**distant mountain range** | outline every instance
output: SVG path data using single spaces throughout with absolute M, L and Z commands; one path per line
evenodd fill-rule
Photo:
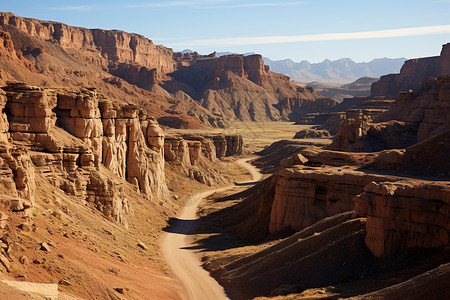
M 387 74 L 399 72 L 406 58 L 398 58 L 394 59 L 388 58 L 383 58 L 375 59 L 369 62 L 365 62 L 357 63 L 349 58 L 344 58 L 332 61 L 327 59 L 320 63 L 311 63 L 305 60 L 297 63 L 289 59 L 273 61 L 266 57 L 263 57 L 265 64 L 270 66 L 272 71 L 288 75 L 292 80 L 306 83 L 315 81 L 341 84 L 350 83 L 362 77 L 379 77 Z
M 377 78 L 383 75 L 399 72 L 403 64 L 408 59 L 404 58 L 382 58 L 374 59 L 369 62 L 364 62 L 358 63 L 349 58 L 344 58 L 332 61 L 327 59 L 320 63 L 311 63 L 305 59 L 300 62 L 295 62 L 291 59 L 277 60 L 273 60 L 263 56 L 264 63 L 269 66 L 272 71 L 290 76 L 292 81 L 305 83 L 316 82 L 320 82 L 340 84 L 346 84 L 351 83 L 362 77 L 368 77 Z M 215 56 L 219 56 L 237 54 L 232 52 L 217 52 Z M 194 53 L 194 50 L 186 49 L 180 53 Z M 255 54 L 254 52 L 243 53 L 245 56 Z

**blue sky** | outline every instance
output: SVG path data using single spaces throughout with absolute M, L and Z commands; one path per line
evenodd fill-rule
M 240 53 L 256 52 L 275 60 L 289 58 L 295 61 L 307 60 L 311 62 L 319 62 L 325 59 L 337 59 L 347 57 L 359 62 L 382 57 L 396 58 L 401 57 L 412 58 L 438 55 L 442 45 L 450 41 L 450 0 L 430 0 L 426 1 L 404 0 L 355 1 L 351 0 L 307 0 L 303 1 L 289 0 L 222 0 L 116 1 L 54 1 L 50 0 L 32 1 L 10 1 L 0 0 L 1 11 L 9 11 L 21 16 L 47 20 L 59 21 L 70 25 L 91 28 L 118 29 L 142 34 L 155 42 L 179 51 L 188 48 L 203 54 L 208 54 L 214 51 L 228 51 Z

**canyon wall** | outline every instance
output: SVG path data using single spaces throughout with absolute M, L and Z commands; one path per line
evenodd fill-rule
M 447 74 L 437 78 L 433 77 L 425 80 L 419 89 L 413 91 L 401 92 L 396 99 L 391 105 L 389 110 L 377 116 L 373 119 L 363 113 L 353 115 L 348 112 L 347 117 L 329 148 L 333 150 L 352 151 L 380 151 L 385 149 L 404 148 L 437 135 L 450 129 L 450 78 Z
M 412 180 L 405 180 L 396 182 L 382 182 L 378 183 L 372 182 L 364 187 L 364 192 L 354 198 L 355 205 L 354 210 L 359 214 L 367 217 L 367 223 L 366 228 L 367 234 L 365 238 L 366 244 L 375 256 L 382 257 L 413 247 L 430 248 L 448 246 L 450 230 L 450 184 L 446 182 L 419 182 Z
M 443 75 L 450 74 L 450 44 L 445 44 L 442 48 L 440 56 L 423 58 L 419 58 L 408 60 L 403 65 L 399 74 L 392 74 L 381 76 L 380 80 L 372 84 L 371 91 L 372 96 L 397 96 L 398 93 L 402 91 L 406 91 L 419 88 L 424 80 L 429 77 L 436 77 Z
M 211 186 L 224 182 L 217 165 L 220 159 L 226 156 L 242 155 L 243 147 L 243 140 L 241 135 L 232 135 L 184 134 L 181 135 L 175 134 L 165 136 L 164 145 L 164 151 L 165 161 L 177 167 L 177 172 L 182 173 L 191 178 L 196 180 L 201 183 Z
M 47 89 L 21 84 L 11 84 L 3 88 L 6 92 L 3 117 L 4 133 L 10 139 L 2 154 L 6 158 L 17 152 L 16 156 L 28 158 L 28 162 L 21 157 L 20 163 L 9 164 L 14 177 L 20 176 L 21 183 L 16 185 L 16 190 L 22 191 L 17 195 L 32 201 L 34 180 L 27 174 L 37 172 L 58 188 L 103 212 L 105 216 L 126 225 L 125 216 L 128 210 L 126 196 L 122 192 L 123 179 L 133 184 L 150 200 L 165 196 L 168 192 L 165 182 L 163 144 L 164 135 L 154 119 L 139 115 L 136 107 L 116 105 L 97 94 L 95 90 L 82 90 L 78 91 Z M 106 169 L 117 177 L 111 177 L 106 175 L 102 168 Z M 25 163 L 27 167 L 21 167 Z
M 293 121 L 309 112 L 327 112 L 336 105 L 336 101 L 320 96 L 311 89 L 297 87 L 292 84 L 288 76 L 271 72 L 268 66 L 264 65 L 261 55 L 227 55 L 216 58 L 215 53 L 208 55 L 174 53 L 171 49 L 156 44 L 141 35 L 115 30 L 89 29 L 70 26 L 61 23 L 20 17 L 10 13 L 0 13 L 0 27 L 10 38 L 6 52 L 18 56 L 28 68 L 29 72 L 16 70 L 18 66 L 6 65 L 2 83 L 12 79 L 41 86 L 94 86 L 104 94 L 114 98 L 119 93 L 128 103 L 142 103 L 144 108 L 165 124 L 178 127 L 199 127 L 203 124 L 224 127 L 228 120 L 256 121 L 281 120 Z
M 117 30 L 88 29 L 79 27 L 68 26 L 62 23 L 47 21 L 43 21 L 27 18 L 19 17 L 11 13 L 0 13 L 0 26 L 5 29 L 12 27 L 25 33 L 33 37 L 46 41 L 51 41 L 66 50 L 77 56 L 82 56 L 88 62 L 107 68 L 112 63 L 136 64 L 149 69 L 157 69 L 158 78 L 162 78 L 165 74 L 173 71 L 175 66 L 172 56 L 172 50 L 162 46 L 156 45 L 150 40 L 138 34 L 132 34 Z M 16 46 L 21 46 L 19 41 Z
M 364 191 L 364 186 L 373 181 L 383 181 L 387 179 L 383 176 L 373 175 L 358 171 L 345 169 L 314 167 L 308 167 L 304 168 L 295 166 L 276 172 L 277 180 L 271 214 L 269 229 L 270 234 L 289 228 L 297 231 L 310 226 L 320 220 L 340 213 L 353 210 L 354 205 L 352 200 L 354 196 L 358 195 Z
M 315 147 L 306 148 L 288 159 L 282 161 L 272 180 L 273 194 L 270 200 L 263 200 L 271 215 L 268 224 L 268 234 L 275 234 L 291 230 L 299 231 L 325 218 L 347 211 L 354 211 L 367 219 L 365 243 L 371 252 L 378 257 L 385 257 L 412 247 L 426 248 L 447 247 L 449 243 L 449 210 L 450 189 L 448 169 L 449 165 L 448 153 L 450 130 L 411 147 L 372 153 L 357 153 L 325 150 Z M 416 177 L 432 176 L 435 181 Z
M 18 197 L 33 201 L 37 175 L 51 183 L 55 188 L 59 189 L 103 213 L 106 217 L 126 225 L 126 215 L 130 209 L 122 187 L 127 182 L 133 185 L 143 196 L 151 201 L 167 197 L 168 191 L 166 184 L 165 163 L 178 163 L 180 172 L 185 169 L 186 175 L 204 184 L 213 185 L 223 182 L 220 173 L 208 164 L 216 164 L 218 159 L 227 156 L 242 154 L 242 136 L 202 135 L 169 136 L 165 140 L 163 132 L 154 118 L 148 116 L 136 106 L 128 104 L 121 104 L 105 97 L 94 89 L 54 89 L 42 88 L 21 83 L 10 83 L 1 90 L 0 96 L 2 111 L 0 118 L 0 138 L 3 143 L 1 150 L 3 180 L 2 187 L 12 197 Z
M 336 105 L 336 101 L 322 97 L 310 89 L 296 87 L 290 83 L 288 76 L 271 72 L 269 68 L 264 65 L 261 55 L 229 55 L 218 57 L 212 56 L 185 55 L 174 56 L 180 67 L 172 75 L 177 82 L 168 87 L 169 91 L 174 91 L 179 88 L 198 101 L 209 110 L 227 117 L 247 121 L 276 120 L 293 120 L 306 113 L 316 111 L 327 111 Z

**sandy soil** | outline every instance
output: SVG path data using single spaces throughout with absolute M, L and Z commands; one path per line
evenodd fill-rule
M 189 236 L 197 219 L 196 214 L 197 209 L 201 201 L 213 193 L 227 191 L 235 186 L 228 186 L 195 194 L 190 197 L 176 223 L 171 227 L 163 238 L 161 244 L 161 248 L 168 264 L 170 268 L 182 285 L 183 291 L 181 296 L 185 299 L 228 299 L 222 286 L 220 286 L 214 278 L 203 268 L 199 258 L 195 252 L 190 248 L 193 244 L 192 240 Z M 247 163 L 248 159 L 239 159 L 236 163 L 245 168 L 252 175 L 252 181 L 256 181 L 260 179 L 261 175 L 256 168 Z

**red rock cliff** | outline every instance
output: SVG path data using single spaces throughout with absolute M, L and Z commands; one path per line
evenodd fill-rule
M 173 71 L 175 66 L 172 56 L 173 54 L 171 49 L 155 44 L 150 40 L 141 35 L 115 30 L 89 29 L 69 26 L 65 24 L 56 22 L 42 21 L 34 19 L 19 17 L 11 13 L 0 13 L 0 26 L 4 28 L 13 27 L 34 37 L 55 42 L 67 51 L 73 51 L 106 68 L 112 62 L 118 63 L 137 64 L 145 67 L 149 69 L 156 69 L 160 76 Z
M 407 91 L 410 89 L 415 89 L 419 88 L 424 80 L 428 77 L 436 77 L 443 75 L 450 74 L 450 44 L 445 44 L 442 48 L 440 56 L 412 59 L 405 62 L 399 74 L 390 74 L 381 77 L 379 81 L 373 83 L 371 89 L 371 94 L 374 96 L 397 96 L 398 93 L 402 91 Z
M 382 257 L 412 247 L 430 248 L 449 245 L 450 217 L 449 211 L 450 191 L 448 182 L 428 182 L 400 181 L 394 183 L 388 182 L 378 183 L 374 182 L 365 186 L 363 193 L 355 197 L 355 210 L 358 214 L 367 216 L 366 235 L 366 244 L 375 256 Z

